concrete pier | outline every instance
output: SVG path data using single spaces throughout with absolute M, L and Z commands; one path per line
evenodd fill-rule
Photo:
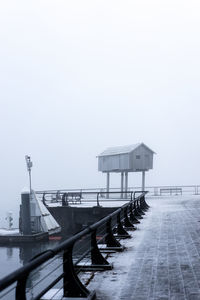
M 107 215 L 113 212 L 113 211 L 117 209 L 117 207 L 72 207 L 68 206 L 70 207 L 48 207 L 48 209 L 52 215 L 60 225 L 62 230 L 62 235 L 70 236 L 80 231 L 86 227 L 96 222 Z
M 179 300 L 186 299 L 190 300 L 195 299 L 200 299 L 200 200 L 199 196 L 177 196 L 173 197 L 163 197 L 147 198 L 147 202 L 151 207 L 140 224 L 137 226 L 138 230 L 130 233 L 134 238 L 122 242 L 127 248 L 125 252 L 110 255 L 109 262 L 114 262 L 114 270 L 104 272 L 95 275 L 89 286 L 91 290 L 95 289 L 99 299 L 109 300 L 110 299 L 122 299 L 147 300 L 170 299 Z

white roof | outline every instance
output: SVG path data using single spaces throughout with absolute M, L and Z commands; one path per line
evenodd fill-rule
M 133 151 L 137 148 L 142 145 L 144 146 L 154 153 L 154 151 L 153 151 L 144 144 L 142 143 L 138 143 L 136 144 L 128 145 L 124 146 L 112 147 L 108 148 L 100 154 L 99 153 L 99 157 L 103 156 L 107 156 L 123 154 L 132 152 Z

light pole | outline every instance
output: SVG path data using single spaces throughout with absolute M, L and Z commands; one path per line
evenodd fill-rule
M 33 165 L 32 161 L 31 160 L 30 156 L 26 155 L 25 158 L 27 166 L 27 169 L 29 174 L 29 178 L 30 192 L 30 196 L 31 194 L 31 189 L 32 191 L 31 182 L 31 169 Z

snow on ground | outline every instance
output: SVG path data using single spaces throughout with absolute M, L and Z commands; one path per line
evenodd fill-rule
M 96 290 L 98 300 L 120 299 L 152 300 L 165 299 L 173 299 L 177 300 L 188 299 L 200 299 L 200 241 L 199 239 L 200 225 L 200 196 L 176 196 L 150 197 L 150 196 L 145 199 L 151 207 L 140 224 L 137 225 L 137 230 L 133 232 L 129 232 L 133 238 L 120 241 L 127 249 L 121 253 L 113 253 L 107 260 L 114 263 L 114 267 L 112 271 L 98 272 L 88 286 L 89 290 Z
M 12 229 L 8 230 L 10 229 L 1 228 L 0 231 L 0 236 L 9 235 L 15 235 L 19 234 L 19 229 Z
M 141 222 L 141 224 L 137 225 L 137 230 L 133 232 L 129 231 L 131 238 L 129 239 L 122 240 L 119 242 L 127 248 L 123 252 L 115 253 L 109 256 L 108 261 L 114 265 L 113 270 L 107 271 L 101 273 L 97 273 L 92 281 L 88 287 L 89 290 L 96 290 L 98 299 L 105 299 L 103 300 L 115 299 L 119 296 L 120 290 L 124 282 L 128 280 L 127 275 L 128 277 L 128 272 L 130 268 L 130 261 L 132 261 L 131 255 L 138 244 L 140 244 L 144 237 L 145 228 L 147 230 L 150 220 L 149 216 L 153 213 L 150 210 L 148 213 L 148 218 L 146 215 Z

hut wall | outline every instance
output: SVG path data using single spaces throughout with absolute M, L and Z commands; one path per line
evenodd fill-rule
M 142 145 L 129 153 L 124 153 L 114 155 L 100 156 L 98 158 L 98 170 L 104 172 L 117 172 L 128 171 L 133 172 L 152 169 L 153 167 L 153 152 L 143 145 Z
M 130 154 L 130 159 L 131 169 L 134 171 L 144 170 L 148 170 L 153 168 L 153 153 L 145 147 L 143 146 L 141 146 L 136 149 L 136 150 L 131 153 Z
M 117 155 L 105 156 L 99 157 L 98 164 L 98 170 L 104 172 L 114 172 L 114 171 L 118 172 L 122 171 L 127 170 L 130 168 L 129 155 L 130 154 L 121 154 Z

